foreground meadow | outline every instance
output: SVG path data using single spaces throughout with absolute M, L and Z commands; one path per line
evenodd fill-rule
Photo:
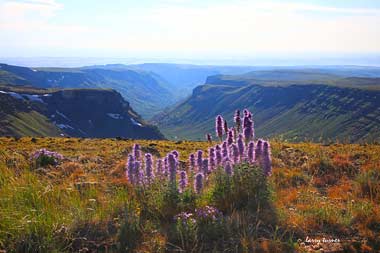
M 163 157 L 169 152 L 176 150 L 180 153 L 179 164 L 181 168 L 187 168 L 189 155 L 200 149 L 207 152 L 210 142 L 125 140 L 115 139 L 39 138 L 24 137 L 20 139 L 2 137 L 0 141 L 0 252 L 7 252 L 376 252 L 380 251 L 380 145 L 343 144 L 323 145 L 308 143 L 293 144 L 271 141 L 273 174 L 266 178 L 257 167 L 245 165 L 236 168 L 231 180 L 217 172 L 210 176 L 201 193 L 197 194 L 192 191 L 193 181 L 189 182 L 189 190 L 183 193 L 170 192 L 163 181 L 157 180 L 147 188 L 136 187 L 129 182 L 126 175 L 126 164 L 134 143 L 140 143 L 142 152 L 151 154 L 155 157 Z M 65 157 L 58 165 L 38 166 L 30 158 L 31 154 L 41 148 L 58 152 Z M 201 211 L 212 213 L 202 219 L 194 216 Z M 230 184 L 235 187 L 223 187 Z

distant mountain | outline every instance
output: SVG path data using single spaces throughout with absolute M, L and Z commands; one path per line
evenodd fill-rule
M 239 86 L 250 85 L 275 86 L 287 86 L 296 84 L 299 85 L 309 85 L 313 84 L 320 85 L 328 85 L 342 87 L 347 87 L 373 89 L 380 89 L 380 77 L 375 77 L 357 76 L 346 76 L 342 75 L 337 72 L 327 73 L 321 70 L 307 69 L 294 70 L 294 69 L 289 70 L 283 69 L 278 69 L 274 70 L 264 70 L 248 72 L 242 75 L 219 75 L 209 76 L 206 81 L 207 84 L 223 84 Z
M 380 92 L 377 88 L 380 84 L 379 79 L 358 78 L 351 80 L 343 78 L 347 83 L 337 83 L 334 74 L 325 80 L 320 76 L 308 73 L 302 76 L 298 73 L 278 73 L 271 78 L 261 73 L 250 73 L 245 75 L 235 76 L 215 76 L 207 78 L 207 84 L 195 88 L 191 97 L 165 114 L 159 115 L 155 119 L 161 130 L 168 138 L 204 139 L 204 134 L 208 132 L 214 134 L 215 130 L 211 127 L 213 118 L 219 114 L 226 116 L 230 125 L 234 110 L 247 108 L 252 111 L 256 127 L 257 135 L 261 137 L 279 137 L 291 141 L 325 141 L 329 139 L 336 139 L 353 142 L 364 141 L 380 141 Z M 365 89 L 361 86 L 364 79 Z M 366 88 L 370 83 L 371 89 Z
M 168 106 L 174 104 L 176 101 L 172 92 L 166 88 L 163 79 L 155 74 L 140 70 L 134 70 L 123 68 L 103 68 L 99 67 L 73 68 L 29 68 L 0 64 L 0 84 L 15 85 L 26 85 L 43 88 L 110 88 L 116 90 L 121 93 L 124 98 L 128 100 L 138 113 L 145 118 L 149 118 L 162 110 Z
M 0 86 L 0 136 L 58 136 L 62 135 L 80 137 L 118 137 L 148 139 L 163 139 L 163 136 L 156 127 L 147 125 L 123 98 L 119 93 L 113 90 L 95 89 L 70 89 L 50 91 L 41 89 L 23 88 L 11 88 L 8 86 Z
M 164 79 L 167 88 L 173 92 L 177 98 L 184 98 L 190 95 L 192 90 L 197 86 L 207 83 L 206 79 L 210 76 L 221 75 L 238 75 L 247 74 L 246 78 L 252 75 L 258 79 L 269 80 L 296 81 L 317 80 L 319 81 L 354 77 L 365 78 L 380 78 L 380 67 L 354 66 L 234 66 L 200 65 L 180 64 L 158 63 L 144 63 L 146 64 L 130 65 L 115 64 L 110 66 L 121 68 L 129 68 L 147 71 L 155 73 Z

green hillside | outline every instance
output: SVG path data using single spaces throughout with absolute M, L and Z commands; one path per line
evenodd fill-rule
M 259 122 L 256 126 L 258 136 L 277 137 L 291 141 L 302 141 L 306 140 L 317 141 L 339 140 L 352 142 L 363 141 L 380 141 L 380 91 L 339 87 L 326 85 L 292 85 L 284 86 L 238 85 L 234 83 L 230 85 L 224 84 L 209 84 L 197 87 L 191 97 L 167 113 L 156 118 L 159 127 L 168 138 L 203 139 L 205 131 L 214 134 L 213 118 L 220 113 L 231 119 L 234 108 L 249 108 L 253 113 L 254 121 Z

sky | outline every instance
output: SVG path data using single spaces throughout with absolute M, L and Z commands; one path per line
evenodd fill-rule
M 268 58 L 294 58 L 343 57 L 347 56 L 355 57 L 380 55 L 380 0 L 262 0 L 137 0 L 0 0 L 0 57 L 36 57 L 40 56 L 55 57 L 128 57 L 166 59 L 170 58 L 235 59 Z

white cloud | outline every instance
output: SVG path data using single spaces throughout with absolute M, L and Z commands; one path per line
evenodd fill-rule
M 301 54 L 306 52 L 357 53 L 380 52 L 380 31 L 377 26 L 380 22 L 380 9 L 359 9 L 288 3 L 260 3 L 249 1 L 242 1 L 232 4 L 213 4 L 201 7 L 189 6 L 182 0 L 172 0 L 169 4 L 147 8 L 135 9 L 126 15 L 108 17 L 99 25 L 85 26 L 80 23 L 66 25 L 60 24 L 55 16 L 64 6 L 53 0 L 38 0 L 12 1 L 8 0 L 0 6 L 0 35 L 6 34 L 9 38 L 0 42 L 0 46 L 10 45 L 31 48 L 46 48 L 70 51 L 85 49 L 95 55 L 99 53 L 116 55 L 132 53 L 136 56 L 143 54 L 192 56 L 206 55 L 241 56 L 254 56 L 258 54 Z

